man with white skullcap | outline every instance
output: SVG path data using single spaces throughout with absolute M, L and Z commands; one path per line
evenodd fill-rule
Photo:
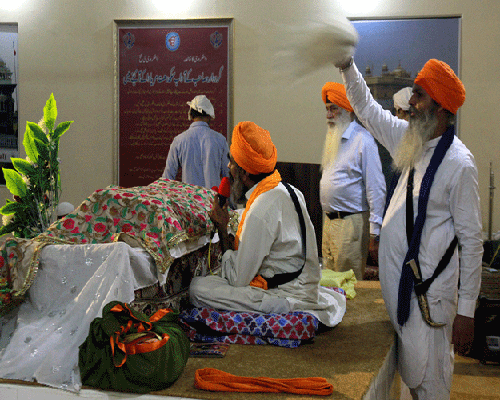
M 228 167 L 229 157 L 229 151 L 227 141 L 223 135 L 209 128 L 210 121 L 215 118 L 214 108 L 209 99 L 204 95 L 198 95 L 192 101 L 186 102 L 189 107 L 188 119 L 193 121 L 188 129 L 175 137 L 171 144 L 162 178 L 175 180 L 180 167 L 182 171 L 182 182 L 210 188 L 219 185 L 222 177 L 227 177 L 229 173 Z
M 470 349 L 474 336 L 474 315 L 480 287 L 483 248 L 482 243 L 482 229 L 477 168 L 473 155 L 455 134 L 454 117 L 465 100 L 465 88 L 450 66 L 436 59 L 428 60 L 415 78 L 410 101 L 410 122 L 398 118 L 382 108 L 373 98 L 359 71 L 351 58 L 335 64 L 340 68 L 348 99 L 360 120 L 393 156 L 396 175 L 387 195 L 386 210 L 381 229 L 379 253 L 379 274 L 384 302 L 397 335 L 397 363 L 399 372 L 404 382 L 410 389 L 413 398 L 421 400 L 449 400 L 453 373 L 454 351 L 465 356 Z
M 412 95 L 412 87 L 405 87 L 393 95 L 395 114 L 398 118 L 403 119 L 409 122 L 409 107 L 410 109 L 409 101 Z

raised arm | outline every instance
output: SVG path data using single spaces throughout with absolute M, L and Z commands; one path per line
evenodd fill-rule
M 347 96 L 356 115 L 365 127 L 392 155 L 399 142 L 409 123 L 392 115 L 390 111 L 384 109 L 373 97 L 364 79 L 354 63 L 352 62 L 340 65 L 342 77 L 346 88 Z

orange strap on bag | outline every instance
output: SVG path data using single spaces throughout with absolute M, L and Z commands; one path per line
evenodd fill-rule
M 147 327 L 144 326 L 143 322 L 135 317 L 127 306 L 116 305 L 109 311 L 116 312 L 128 312 L 131 319 L 128 321 L 127 326 L 121 326 L 120 331 L 115 332 L 115 339 L 110 335 L 110 342 L 113 359 L 115 354 L 115 344 L 125 355 L 121 362 L 114 367 L 120 367 L 124 365 L 128 355 L 138 354 L 150 352 L 159 349 L 167 343 L 170 337 L 165 332 L 162 336 L 150 331 L 153 328 L 151 322 L 157 322 L 171 311 L 167 309 L 159 309 L 154 315 L 150 317 L 150 322 L 145 322 Z M 138 333 L 130 335 L 130 341 L 125 334 L 129 332 L 133 325 L 136 328 Z M 134 324 L 133 320 L 138 321 Z
M 199 389 L 214 391 L 237 392 L 270 392 L 275 393 L 282 392 L 298 394 L 321 395 L 325 396 L 333 394 L 333 386 L 325 378 L 317 377 L 282 379 L 263 377 L 245 377 L 233 375 L 213 368 L 196 369 L 194 386 Z

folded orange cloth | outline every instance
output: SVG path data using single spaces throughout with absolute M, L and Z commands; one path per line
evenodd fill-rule
M 282 392 L 298 394 L 324 395 L 325 396 L 333 393 L 333 386 L 327 382 L 326 378 L 317 377 L 282 379 L 263 377 L 245 377 L 233 375 L 213 368 L 196 369 L 195 376 L 195 387 L 199 389 L 214 391 L 239 392 L 271 392 L 275 393 Z
M 264 279 L 261 275 L 257 275 L 250 283 L 249 286 L 260 288 L 265 289 L 263 290 L 268 290 L 268 284 L 265 278 Z

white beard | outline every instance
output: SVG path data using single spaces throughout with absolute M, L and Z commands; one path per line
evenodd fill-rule
M 393 162 L 393 166 L 397 171 L 401 171 L 407 168 L 413 168 L 417 160 L 422 156 L 423 146 L 432 136 L 435 132 L 438 122 L 436 114 L 433 112 L 426 111 L 419 116 L 410 118 L 410 123 L 396 150 Z
M 329 165 L 335 161 L 338 151 L 342 136 L 345 131 L 351 122 L 349 113 L 343 112 L 341 115 L 331 122 L 335 123 L 332 127 L 329 123 L 328 125 L 326 137 L 323 149 L 322 164 L 322 170 L 326 170 Z

